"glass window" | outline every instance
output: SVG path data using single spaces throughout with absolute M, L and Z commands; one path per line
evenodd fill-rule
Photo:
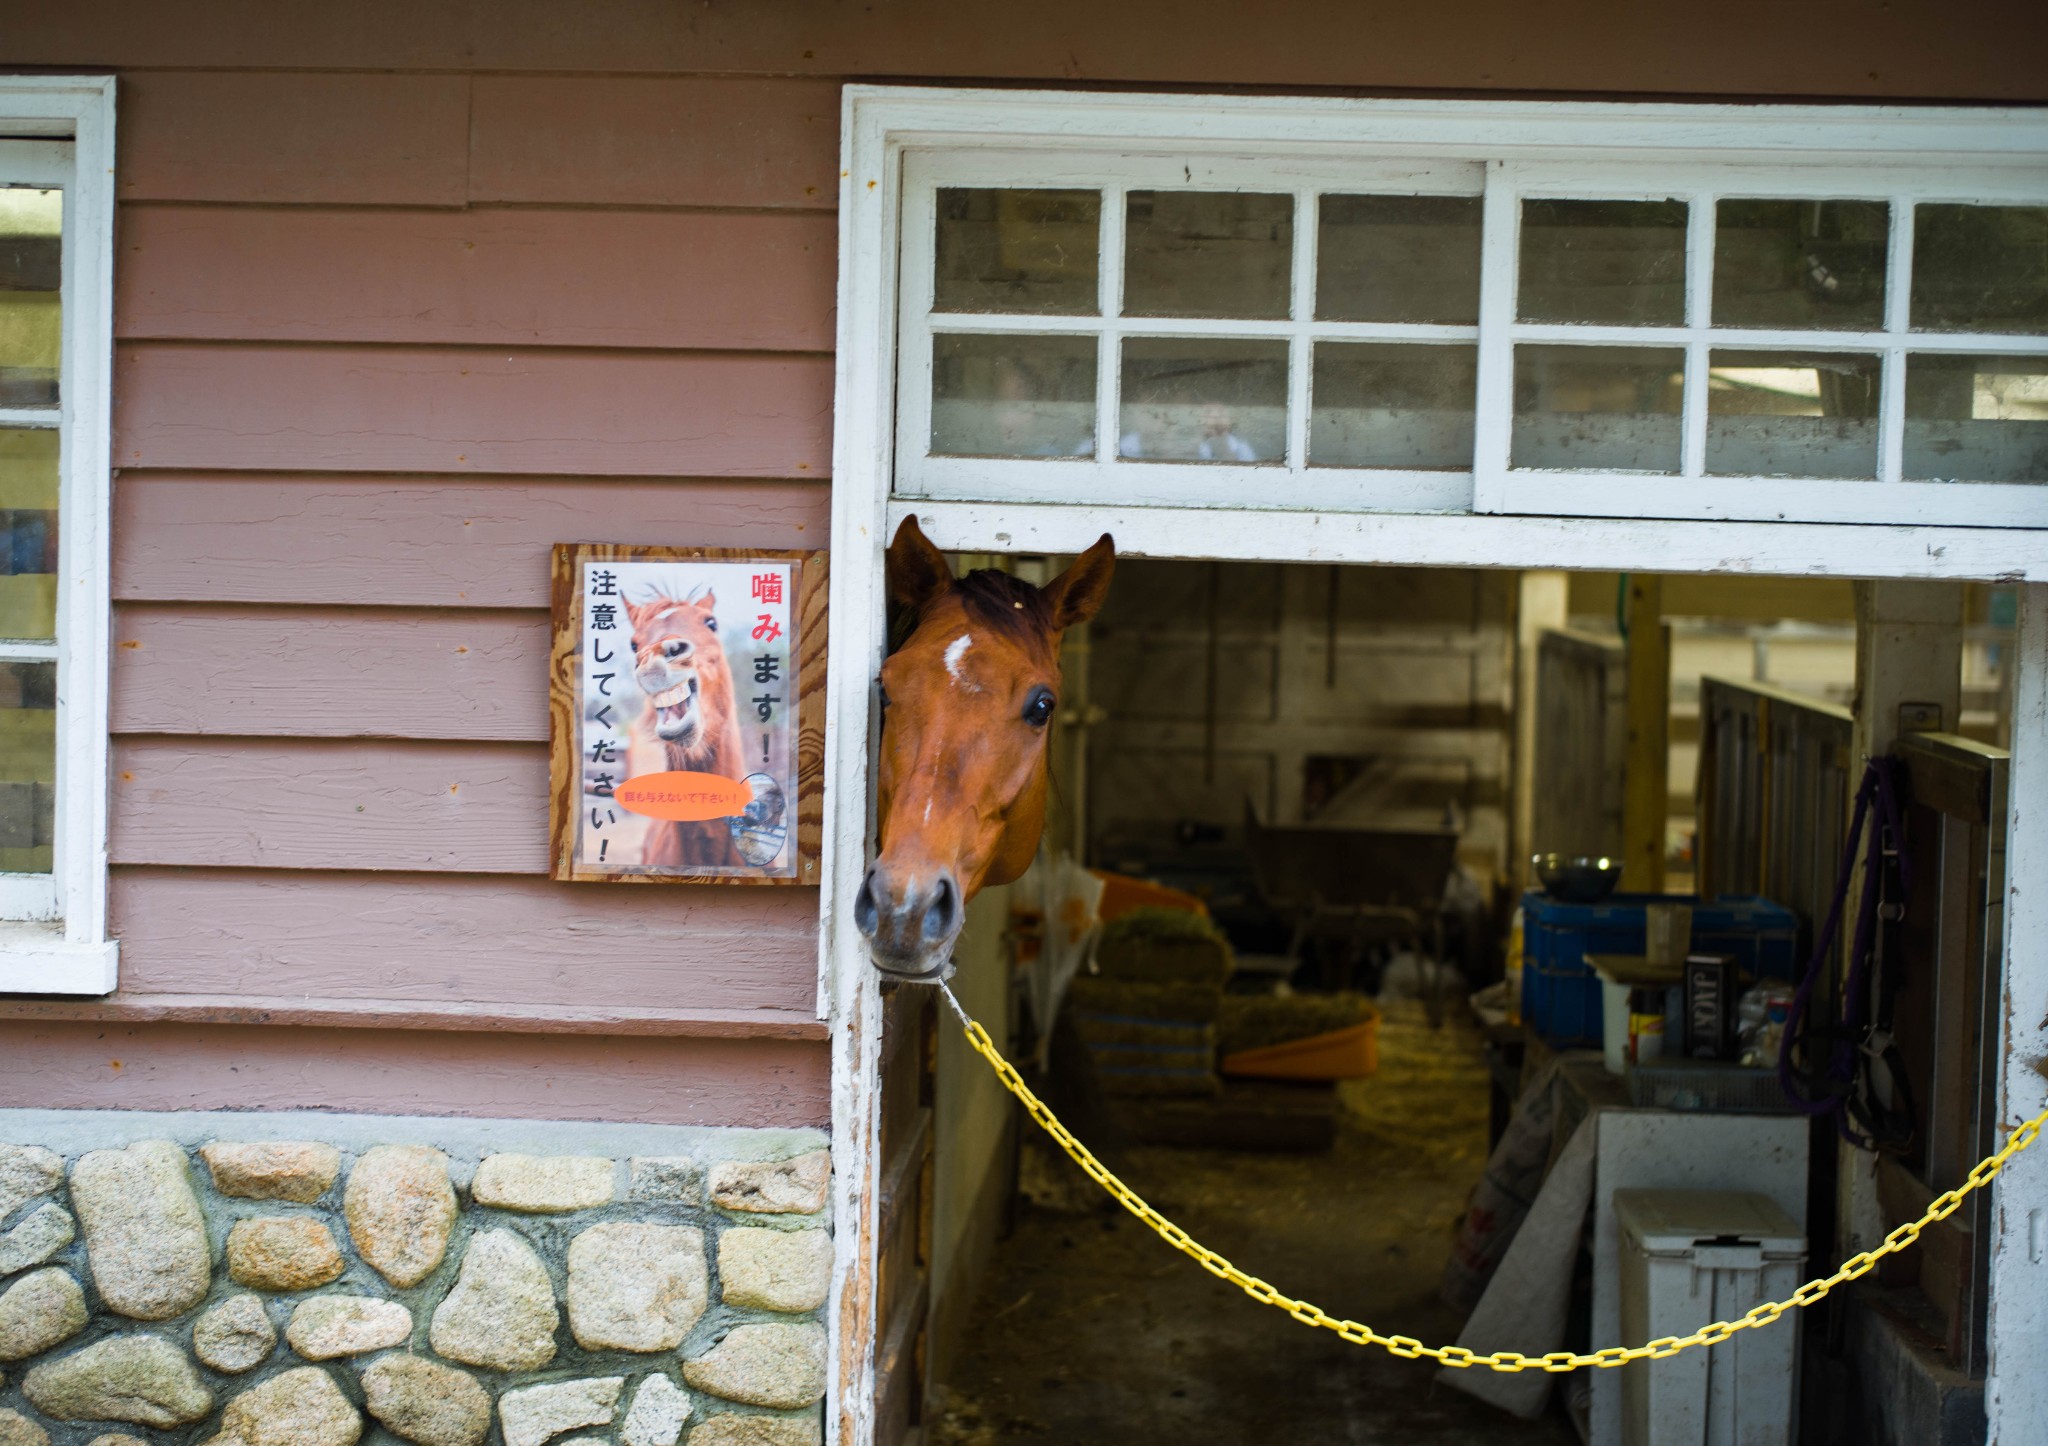
M 1051 457 L 1094 455 L 1097 345 L 1092 337 L 1009 334 L 940 334 L 934 338 L 934 398 L 931 443 L 932 453 L 966 456 Z
M 1247 341 L 1188 338 L 1131 338 L 1124 342 L 1122 357 L 1119 455 L 1125 459 L 1214 463 L 1277 463 L 1285 460 L 1287 428 L 1288 348 L 1284 341 Z
M 1877 331 L 1884 326 L 1884 297 L 1889 241 L 1889 206 L 1882 202 L 1723 199 L 1715 207 L 1712 321 L 1716 326 Z
M 1483 203 L 1475 196 L 1324 195 L 1318 207 L 1316 314 L 1318 320 L 1473 325 L 1478 321 Z
M 1046 315 L 1093 315 L 1098 309 L 1100 194 L 1092 190 L 989 189 L 949 188 L 938 191 L 935 245 L 934 310 L 943 313 L 1024 313 Z
M 2048 356 L 1922 355 L 1908 357 L 1905 389 L 1904 474 L 1907 479 L 1974 482 L 2048 483 Z
M 1923 203 L 1916 207 L 1910 322 L 1915 330 L 2048 334 L 2048 206 L 1987 206 Z
M 1517 315 L 1529 322 L 1677 325 L 1684 323 L 1688 205 L 1681 201 L 1530 200 L 1523 202 Z
M 1675 347 L 1520 346 L 1515 349 L 1512 464 L 1521 468 L 1678 473 L 1684 353 Z
M 1710 355 L 1705 471 L 1719 475 L 1872 478 L 1877 475 L 1881 364 L 1878 356 L 1853 354 L 1715 351 Z
M 1477 352 L 1475 346 L 1323 342 L 1315 348 L 1309 465 L 1383 468 L 1464 469 L 1472 466 Z
M 0 186 L 0 407 L 54 407 L 58 402 L 62 317 L 60 292 L 61 266 L 62 194 L 61 190 Z
M 1123 314 L 1138 317 L 1282 318 L 1289 316 L 1293 221 L 1292 196 L 1227 192 L 1133 191 L 1127 197 Z

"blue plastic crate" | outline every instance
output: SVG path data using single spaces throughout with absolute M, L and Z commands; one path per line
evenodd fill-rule
M 1646 905 L 1683 903 L 1692 907 L 1691 951 L 1734 955 L 1742 972 L 1756 978 L 1791 979 L 1796 972 L 1797 919 L 1790 911 L 1761 897 L 1728 897 L 1705 902 L 1688 895 L 1618 894 L 1593 905 L 1556 901 L 1539 889 L 1523 895 L 1524 938 L 1521 1011 L 1524 1021 L 1555 1047 L 1597 1046 L 1602 1040 L 1603 996 L 1599 978 L 1585 961 L 1588 954 L 1642 955 L 1646 946 Z

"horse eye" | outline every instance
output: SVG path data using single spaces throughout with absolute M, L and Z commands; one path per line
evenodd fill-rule
M 879 705 L 882 710 L 886 712 L 890 705 L 891 699 L 886 687 L 878 685 Z
M 1054 697 L 1049 690 L 1041 688 L 1035 691 L 1027 702 L 1023 715 L 1025 721 L 1036 727 L 1042 727 L 1048 722 L 1054 711 L 1056 705 Z
M 703 622 L 707 631 L 714 633 L 718 631 L 717 619 L 713 616 L 707 616 Z

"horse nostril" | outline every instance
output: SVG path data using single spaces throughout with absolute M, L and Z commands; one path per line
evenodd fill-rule
M 873 938 L 877 932 L 879 921 L 877 908 L 872 889 L 872 869 L 864 879 L 854 904 L 854 921 L 858 930 L 864 937 Z
M 941 943 L 953 933 L 959 912 L 958 891 L 949 875 L 942 875 L 935 886 L 932 902 L 928 907 L 923 922 L 923 934 L 928 943 Z

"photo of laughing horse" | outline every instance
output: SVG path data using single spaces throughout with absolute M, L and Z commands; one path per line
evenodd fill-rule
M 681 599 L 656 592 L 640 600 L 625 600 L 631 628 L 634 680 L 648 703 L 641 722 L 664 750 L 666 769 L 713 774 L 736 779 L 746 777 L 735 685 L 718 629 L 715 593 L 705 587 Z M 686 822 L 655 820 L 647 831 L 642 863 L 657 867 L 738 867 L 742 865 L 725 818 Z

